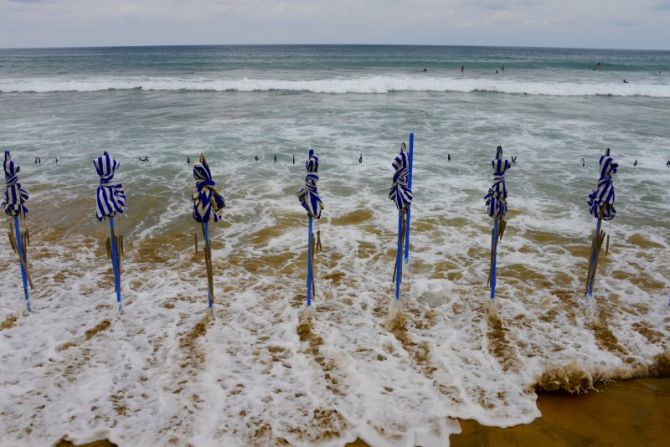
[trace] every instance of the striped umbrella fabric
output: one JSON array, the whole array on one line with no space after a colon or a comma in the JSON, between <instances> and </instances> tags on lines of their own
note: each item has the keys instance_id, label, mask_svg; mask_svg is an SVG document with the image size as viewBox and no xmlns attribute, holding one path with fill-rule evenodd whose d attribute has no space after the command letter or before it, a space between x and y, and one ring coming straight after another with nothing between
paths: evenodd
<instances>
[{"instance_id":1,"label":"striped umbrella fabric","mask_svg":"<svg viewBox=\"0 0 670 447\"><path fill-rule=\"evenodd\" d=\"M6 214L13 217L18 216L24 217L28 212L25 202L29 199L29 193L23 188L19 182L18 175L20 168L12 159L9 151L5 151L3 165L5 177L6 185L4 193L4 199L2 203L2 208Z\"/></svg>"},{"instance_id":2,"label":"striped umbrella fabric","mask_svg":"<svg viewBox=\"0 0 670 447\"><path fill-rule=\"evenodd\" d=\"M408 209L413 199L413 195L408 183L409 167L409 156L405 149L405 144L403 143L399 154L394 159L392 164L395 171L393 178L393 183L389 193L389 198L393 200L398 210L402 211Z\"/></svg>"},{"instance_id":3,"label":"striped umbrella fabric","mask_svg":"<svg viewBox=\"0 0 670 447\"><path fill-rule=\"evenodd\" d=\"M496 150L496 157L491 163L493 170L494 181L491 187L485 197L485 202L488 215L493 218L504 217L507 211L507 204L506 202L508 194L505 181L505 172L511 168L511 164L509 160L503 158L503 149L499 145Z\"/></svg>"},{"instance_id":4,"label":"striped umbrella fabric","mask_svg":"<svg viewBox=\"0 0 670 447\"><path fill-rule=\"evenodd\" d=\"M318 185L319 177L318 173L319 167L319 156L313 149L309 149L308 154L308 158L306 162L306 167L307 173L305 177L305 183L303 188L299 191L298 196L300 203L312 218L320 219L323 208L323 204L318 191Z\"/></svg>"},{"instance_id":5,"label":"striped umbrella fabric","mask_svg":"<svg viewBox=\"0 0 670 447\"><path fill-rule=\"evenodd\" d=\"M96 198L97 204L96 213L96 217L100 222L106 218L112 218L117 214L121 214L125 211L126 205L126 196L122 184L112 184L113 179L116 171L120 165L118 161L114 159L105 151L103 155L99 157L93 162L97 173L100 178L100 182L96 192Z\"/></svg>"},{"instance_id":6,"label":"striped umbrella fabric","mask_svg":"<svg viewBox=\"0 0 670 447\"><path fill-rule=\"evenodd\" d=\"M196 182L196 191L193 195L193 218L200 223L207 223L211 221L218 222L221 218L221 211L226 206L224 198L215 188L216 184L212 177L210 169L204 154L200 154L199 164L195 164L193 170L193 176Z\"/></svg>"},{"instance_id":7,"label":"striped umbrella fabric","mask_svg":"<svg viewBox=\"0 0 670 447\"><path fill-rule=\"evenodd\" d=\"M603 220L608 221L612 220L616 215L616 211L614 207L615 197L615 192L612 175L616 173L619 166L610 155L610 148L607 148L605 154L601 155L599 160L600 176L597 185L588 196L588 204L590 213L594 218L598 218L602 217Z\"/></svg>"}]
</instances>

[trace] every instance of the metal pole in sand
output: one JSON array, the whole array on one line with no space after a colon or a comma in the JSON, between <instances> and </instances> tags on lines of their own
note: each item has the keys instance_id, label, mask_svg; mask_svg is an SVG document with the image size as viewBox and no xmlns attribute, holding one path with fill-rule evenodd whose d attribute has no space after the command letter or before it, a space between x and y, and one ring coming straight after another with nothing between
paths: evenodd
<instances>
[{"instance_id":1,"label":"metal pole in sand","mask_svg":"<svg viewBox=\"0 0 670 447\"><path fill-rule=\"evenodd\" d=\"M307 296L307 307L310 308L312 300L312 287L313 277L312 258L312 254L313 224L313 220L312 216L308 214L308 241L307 264Z\"/></svg>"},{"instance_id":2,"label":"metal pole in sand","mask_svg":"<svg viewBox=\"0 0 670 447\"><path fill-rule=\"evenodd\" d=\"M404 255L405 263L409 262L410 233L411 211L411 204L409 204L407 209L406 226L405 244L404 251ZM409 134L409 163L408 184L408 188L411 193L412 190L413 166L414 133L413 132Z\"/></svg>"},{"instance_id":3,"label":"metal pole in sand","mask_svg":"<svg viewBox=\"0 0 670 447\"><path fill-rule=\"evenodd\" d=\"M29 312L32 310L31 307L29 292L28 288L26 266L24 266L27 258L24 254L24 250L23 243L21 236L19 216L17 214L14 218L15 229L16 237L16 241L18 252L20 259L20 267L24 292L24 299L26 307Z\"/></svg>"},{"instance_id":4,"label":"metal pole in sand","mask_svg":"<svg viewBox=\"0 0 670 447\"><path fill-rule=\"evenodd\" d=\"M117 239L115 233L114 217L109 216L110 232L110 243L112 260L115 284L116 297L119 311L122 315L123 311L123 307L121 291L120 278L120 272L119 257Z\"/></svg>"}]
</instances>

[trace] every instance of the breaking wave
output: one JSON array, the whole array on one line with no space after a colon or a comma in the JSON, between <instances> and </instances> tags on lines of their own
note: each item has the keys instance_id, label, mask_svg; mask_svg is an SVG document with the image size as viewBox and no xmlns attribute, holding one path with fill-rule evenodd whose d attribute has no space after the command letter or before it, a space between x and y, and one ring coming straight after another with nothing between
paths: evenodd
<instances>
[{"instance_id":1,"label":"breaking wave","mask_svg":"<svg viewBox=\"0 0 670 447\"><path fill-rule=\"evenodd\" d=\"M576 81L518 80L506 78L484 78L389 76L369 76L352 78L334 78L303 80L277 79L256 79L248 78L226 79L159 77L137 77L45 78L11 79L0 80L0 91L6 93L43 92L86 92L116 90L183 91L227 91L246 92L269 91L303 92L339 94L349 93L366 94L381 94L397 92L440 92L517 94L557 96L640 96L665 98L670 97L670 85L657 83L623 83L619 81Z\"/></svg>"}]
</instances>

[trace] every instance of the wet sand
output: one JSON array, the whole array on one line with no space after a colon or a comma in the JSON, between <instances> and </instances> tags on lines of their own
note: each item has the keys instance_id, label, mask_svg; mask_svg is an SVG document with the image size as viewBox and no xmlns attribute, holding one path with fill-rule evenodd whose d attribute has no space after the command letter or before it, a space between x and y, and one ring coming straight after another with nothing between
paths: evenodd
<instances>
[{"instance_id":1,"label":"wet sand","mask_svg":"<svg viewBox=\"0 0 670 447\"><path fill-rule=\"evenodd\" d=\"M537 447L578 447L582 446L635 447L656 447L667 446L670 441L670 378L656 379L641 379L617 382L597 386L599 392L592 391L579 395L562 392L539 395L538 404L542 417L529 424L505 428L487 427L471 420L459 421L463 432L450 438L450 447ZM364 447L368 445L358 439L345 447Z\"/></svg>"}]
</instances>

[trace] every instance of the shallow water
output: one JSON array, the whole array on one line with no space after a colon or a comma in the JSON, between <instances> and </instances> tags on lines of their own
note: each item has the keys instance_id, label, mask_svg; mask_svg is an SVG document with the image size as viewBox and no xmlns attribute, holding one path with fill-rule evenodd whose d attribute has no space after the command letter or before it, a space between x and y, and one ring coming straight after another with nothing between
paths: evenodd
<instances>
[{"instance_id":1,"label":"shallow water","mask_svg":"<svg viewBox=\"0 0 670 447\"><path fill-rule=\"evenodd\" d=\"M397 91L379 94L325 93L290 91L106 90L0 94L0 140L22 167L20 180L30 193L31 272L36 285L33 315L23 314L17 262L6 244L0 252L0 425L3 445L51 445L67 434L76 444L106 437L119 445L314 445L340 446L359 437L376 446L445 445L463 418L494 426L525 424L540 416L534 387L584 389L597 380L652 375L667 361L670 321L667 303L670 273L669 170L665 166L670 102L662 96L577 96L445 91ZM117 176L128 193L128 211L116 224L125 241L122 280L127 314L117 316L110 264L102 245L108 229L94 219L95 173L91 161L104 149L122 161ZM400 317L390 318L397 211L387 196L391 183L391 160L410 130L416 133L411 263L405 272ZM193 161L204 150L228 206L212 232L216 301L213 319L207 316L203 253L194 254L193 233L200 231L190 216L190 195L194 186L186 155ZM582 297L593 221L587 212L586 197L597 181L596 159L607 144L622 167L616 177L618 215L611 226L610 255L599 264L593 307ZM320 189L326 208L320 227L325 251L317 256L315 308L311 320L303 320L306 220L295 194L304 181L303 160L310 145L322 155ZM488 311L486 285L490 223L483 210L483 197L491 183L490 162L498 143L519 160L508 174L510 218L499 252L496 312ZM505 74L535 83L543 75L532 67L507 65ZM570 66L561 74L587 84L594 75ZM306 75L274 67L271 74L290 81ZM127 79L129 67L103 73L118 81ZM72 63L88 80L102 76ZM222 71L217 79L239 79L239 73ZM320 65L312 76L336 76ZM40 72L28 80L43 86ZM2 83L15 74L0 70ZM605 72L612 85L619 73ZM487 68L473 74L481 82Z\"/></svg>"}]
</instances>

